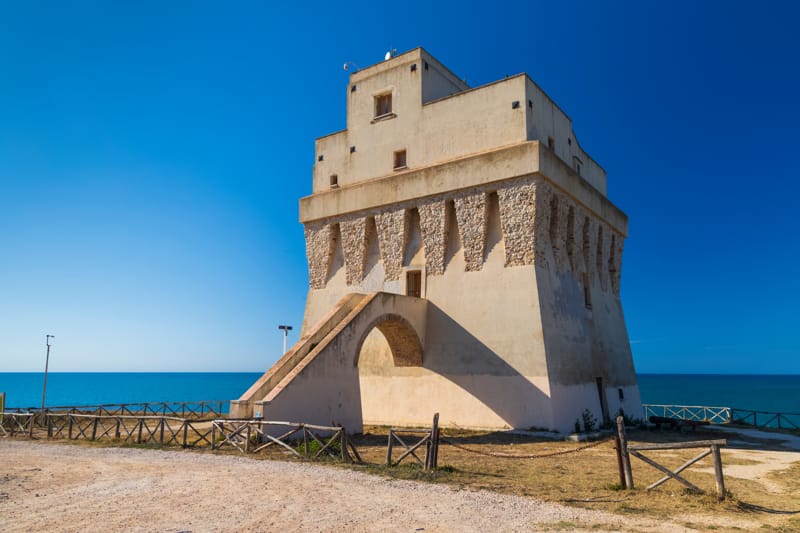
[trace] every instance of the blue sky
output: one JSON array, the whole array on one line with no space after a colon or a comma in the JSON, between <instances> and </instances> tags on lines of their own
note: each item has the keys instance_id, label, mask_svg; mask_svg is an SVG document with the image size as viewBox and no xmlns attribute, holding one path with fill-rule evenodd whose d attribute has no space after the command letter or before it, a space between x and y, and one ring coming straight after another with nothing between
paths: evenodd
<instances>
[{"instance_id":1,"label":"blue sky","mask_svg":"<svg viewBox=\"0 0 800 533\"><path fill-rule=\"evenodd\" d=\"M490 6L489 2L402 3L384 11L371 3L289 3L276 7L264 3L156 2L7 2L0 5L0 371L38 371L43 367L45 333L56 334L51 367L54 371L264 371L281 353L280 322L300 327L307 287L303 232L297 220L297 199L310 193L314 138L344 128L347 75L341 65L350 60L362 67L381 60L386 50L422 46L474 86L525 70L570 114L582 145L608 171L609 197L631 217L623 264L622 298L637 369L641 372L799 373L800 225L797 218L800 99L798 9L793 3L681 2L524 2Z\"/></svg>"}]
</instances>

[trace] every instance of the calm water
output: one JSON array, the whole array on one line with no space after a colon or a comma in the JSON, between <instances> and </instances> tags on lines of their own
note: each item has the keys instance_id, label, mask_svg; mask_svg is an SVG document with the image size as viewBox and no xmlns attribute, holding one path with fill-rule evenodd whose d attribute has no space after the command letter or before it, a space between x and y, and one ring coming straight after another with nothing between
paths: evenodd
<instances>
[{"instance_id":1,"label":"calm water","mask_svg":"<svg viewBox=\"0 0 800 533\"><path fill-rule=\"evenodd\" d=\"M150 401L176 401L227 400L238 398L262 373L50 373L48 377L47 404L51 406L64 405L90 405L104 403L132 403ZM656 404L723 406L755 410L800 413L800 375L692 375L642 374L638 377L643 403ZM14 407L41 406L42 373L0 373L0 391L7 392L7 405Z\"/></svg>"},{"instance_id":2,"label":"calm water","mask_svg":"<svg viewBox=\"0 0 800 533\"><path fill-rule=\"evenodd\" d=\"M173 401L226 400L239 398L262 373L48 373L47 394L47 406L70 405L93 405L106 403L125 403ZM43 378L43 373L0 373L0 392L6 391L6 405L13 407L41 406Z\"/></svg>"}]
</instances>

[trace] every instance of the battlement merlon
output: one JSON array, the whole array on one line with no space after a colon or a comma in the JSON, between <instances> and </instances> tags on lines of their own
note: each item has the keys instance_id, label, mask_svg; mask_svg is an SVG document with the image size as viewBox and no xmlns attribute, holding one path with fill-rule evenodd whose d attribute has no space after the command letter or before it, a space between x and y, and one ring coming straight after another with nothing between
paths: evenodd
<instances>
[{"instance_id":1,"label":"battlement merlon","mask_svg":"<svg viewBox=\"0 0 800 533\"><path fill-rule=\"evenodd\" d=\"M472 89L423 49L418 48L351 74L347 90L347 129L317 139L313 186L314 194L329 190L332 184L343 187L397 173L395 153L405 151L402 167L410 169L424 167L492 149L537 139L602 194L606 194L606 172L580 147L568 116L525 74L509 77Z\"/></svg>"}]
</instances>

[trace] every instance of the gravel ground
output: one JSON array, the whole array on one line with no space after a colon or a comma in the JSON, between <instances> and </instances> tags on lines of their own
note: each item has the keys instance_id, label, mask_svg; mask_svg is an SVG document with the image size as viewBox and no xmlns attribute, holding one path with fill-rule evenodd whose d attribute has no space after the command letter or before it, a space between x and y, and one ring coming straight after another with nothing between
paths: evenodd
<instances>
[{"instance_id":1,"label":"gravel ground","mask_svg":"<svg viewBox=\"0 0 800 533\"><path fill-rule=\"evenodd\" d=\"M604 512L573 508L532 499L483 491L460 490L448 486L388 479L345 469L299 463L257 460L235 456L122 448L100 448L4 440L0 441L0 531L334 531L524 531L553 529L605 531L681 531L682 527L649 520L633 520Z\"/></svg>"}]
</instances>

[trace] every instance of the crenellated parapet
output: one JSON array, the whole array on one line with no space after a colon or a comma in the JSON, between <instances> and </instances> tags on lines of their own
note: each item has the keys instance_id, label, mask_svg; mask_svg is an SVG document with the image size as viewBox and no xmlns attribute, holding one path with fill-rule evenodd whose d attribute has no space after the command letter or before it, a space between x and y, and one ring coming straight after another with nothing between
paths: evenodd
<instances>
[{"instance_id":1,"label":"crenellated parapet","mask_svg":"<svg viewBox=\"0 0 800 533\"><path fill-rule=\"evenodd\" d=\"M358 285L364 279L370 238L376 239L385 282L399 279L408 260L404 255L411 237L410 216L415 209L419 216L419 238L424 251L426 275L437 276L446 274L448 242L456 238L464 258L463 269L468 272L481 271L486 260L486 249L490 223L490 202L493 194L499 208L499 223L505 268L534 265L557 274L571 274L579 283L586 280L601 290L619 294L624 236L596 214L541 177L527 177L439 195L306 223L306 242L311 289L320 289L326 286L338 238L341 239L347 285ZM375 235L369 236L370 218L374 219ZM455 225L448 219L455 215Z\"/></svg>"}]
</instances>

